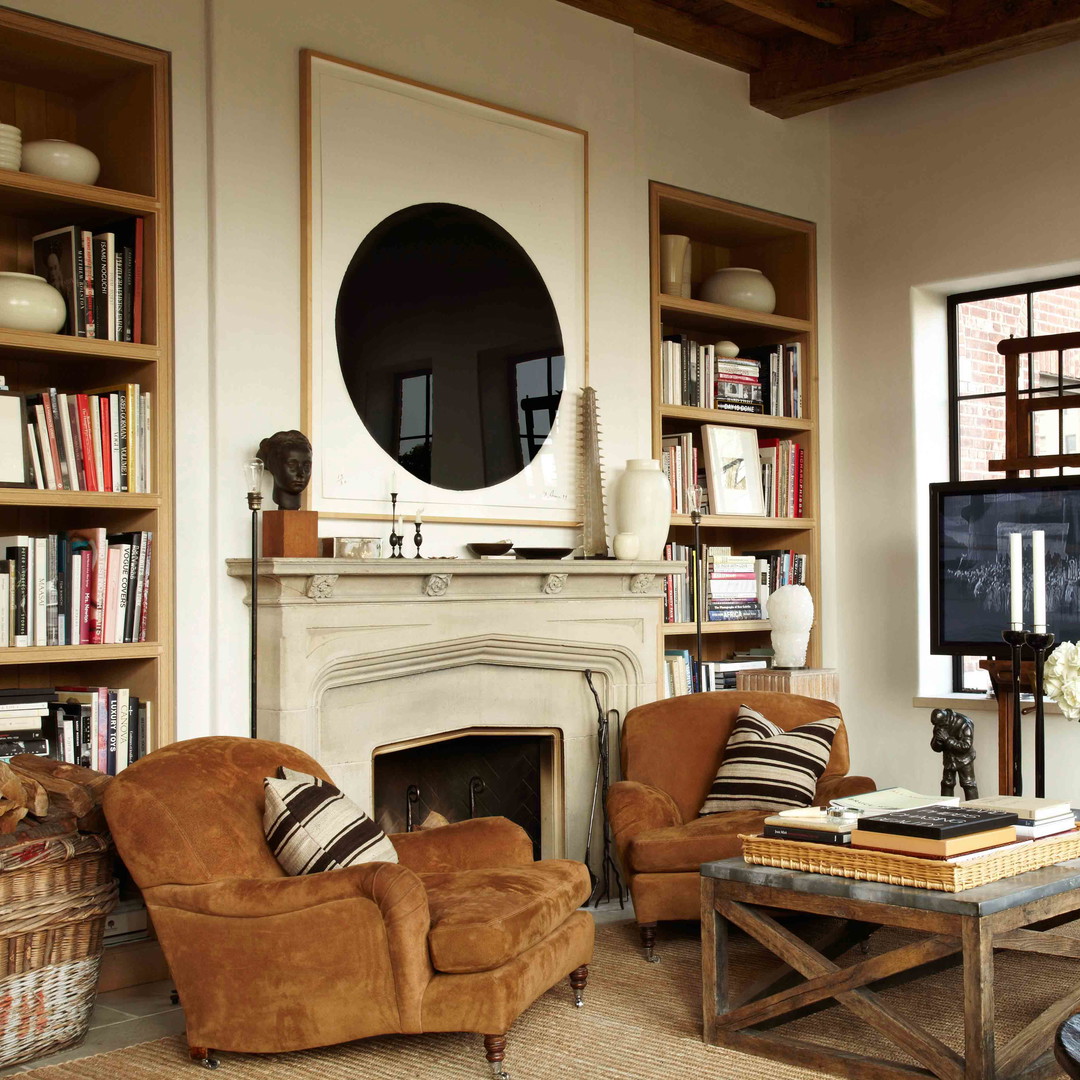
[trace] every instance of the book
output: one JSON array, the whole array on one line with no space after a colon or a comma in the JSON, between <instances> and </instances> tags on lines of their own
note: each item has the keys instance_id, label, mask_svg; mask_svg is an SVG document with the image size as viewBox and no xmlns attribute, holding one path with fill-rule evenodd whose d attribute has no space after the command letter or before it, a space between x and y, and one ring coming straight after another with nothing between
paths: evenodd
<instances>
[{"instance_id":1,"label":"book","mask_svg":"<svg viewBox=\"0 0 1080 1080\"><path fill-rule=\"evenodd\" d=\"M1028 823L1072 814L1070 803L1066 801L1026 796L1008 796L998 795L971 800L962 804L964 808L999 810L1014 813L1020 821Z\"/></svg>"},{"instance_id":2,"label":"book","mask_svg":"<svg viewBox=\"0 0 1080 1080\"><path fill-rule=\"evenodd\" d=\"M85 296L80 306L77 265L77 253L82 250L81 231L71 225L32 236L34 273L43 278L63 295L68 316L60 333L71 335L85 336ZM82 315L82 325L80 328L80 311Z\"/></svg>"},{"instance_id":3,"label":"book","mask_svg":"<svg viewBox=\"0 0 1080 1080\"><path fill-rule=\"evenodd\" d=\"M957 806L960 802L959 798L954 796L935 796L923 795L902 787L892 787L858 795L842 797L831 801L829 805L847 809L862 815L871 815L938 805Z\"/></svg>"},{"instance_id":4,"label":"book","mask_svg":"<svg viewBox=\"0 0 1080 1080\"><path fill-rule=\"evenodd\" d=\"M86 644L102 644L104 640L104 620L107 580L107 560L108 552L105 528L91 528L90 529L72 530L69 534L73 541L84 541L88 547L83 552L90 555L89 584L86 594ZM83 581L86 581L87 572L84 564L82 571Z\"/></svg>"},{"instance_id":5,"label":"book","mask_svg":"<svg viewBox=\"0 0 1080 1080\"><path fill-rule=\"evenodd\" d=\"M11 589L14 611L11 628L11 645L25 647L31 645L30 614L29 600L30 592L30 551L31 537L23 535L0 537L0 551L11 564Z\"/></svg>"},{"instance_id":6,"label":"book","mask_svg":"<svg viewBox=\"0 0 1080 1080\"><path fill-rule=\"evenodd\" d=\"M865 817L860 826L862 830L885 834L941 840L976 834L1016 825L1017 816L1011 812L986 809L973 809L961 806L931 806Z\"/></svg>"},{"instance_id":7,"label":"book","mask_svg":"<svg viewBox=\"0 0 1080 1080\"><path fill-rule=\"evenodd\" d=\"M100 339L117 340L117 330L115 300L115 234L110 231L92 236L94 286L96 303L95 334Z\"/></svg>"},{"instance_id":8,"label":"book","mask_svg":"<svg viewBox=\"0 0 1080 1080\"><path fill-rule=\"evenodd\" d=\"M802 842L827 844L837 846L851 846L851 830L843 832L793 826L765 824L763 828L764 837Z\"/></svg>"},{"instance_id":9,"label":"book","mask_svg":"<svg viewBox=\"0 0 1080 1080\"><path fill-rule=\"evenodd\" d=\"M1015 827L1011 825L970 834L941 839L869 831L863 827L866 822L860 822L859 826L852 831L851 842L853 848L863 848L898 854L942 859L1015 842L1017 838Z\"/></svg>"},{"instance_id":10,"label":"book","mask_svg":"<svg viewBox=\"0 0 1080 1080\"><path fill-rule=\"evenodd\" d=\"M1078 827L1075 818L1071 811L1068 815L1057 818L1043 820L1033 824L1018 823L1016 827L1017 837L1032 839L1040 839L1045 837L1073 831Z\"/></svg>"}]
</instances>

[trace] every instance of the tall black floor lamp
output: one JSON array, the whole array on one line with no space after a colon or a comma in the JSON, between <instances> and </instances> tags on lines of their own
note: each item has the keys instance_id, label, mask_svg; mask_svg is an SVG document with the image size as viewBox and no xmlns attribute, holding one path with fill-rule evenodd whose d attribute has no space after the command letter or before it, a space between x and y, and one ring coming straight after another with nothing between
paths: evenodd
<instances>
[{"instance_id":1,"label":"tall black floor lamp","mask_svg":"<svg viewBox=\"0 0 1080 1080\"><path fill-rule=\"evenodd\" d=\"M245 465L245 478L247 482L247 500L251 518L250 573L250 738L257 738L257 675L258 565L258 514L262 504L262 482L265 463L255 457Z\"/></svg>"}]
</instances>

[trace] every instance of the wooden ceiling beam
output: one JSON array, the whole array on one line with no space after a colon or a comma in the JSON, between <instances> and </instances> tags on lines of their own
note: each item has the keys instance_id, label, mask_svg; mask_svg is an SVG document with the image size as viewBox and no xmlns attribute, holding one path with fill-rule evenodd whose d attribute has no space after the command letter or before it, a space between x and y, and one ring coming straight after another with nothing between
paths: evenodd
<instances>
[{"instance_id":1,"label":"wooden ceiling beam","mask_svg":"<svg viewBox=\"0 0 1080 1080\"><path fill-rule=\"evenodd\" d=\"M750 100L753 105L783 119L902 86L1080 40L1080 0L1025 0L1021 3L988 4L983 0L953 0L950 18L931 23L906 11L886 10L861 18L858 43L839 49L800 35L777 39L766 45L764 67L750 77Z\"/></svg>"},{"instance_id":2,"label":"wooden ceiling beam","mask_svg":"<svg viewBox=\"0 0 1080 1080\"><path fill-rule=\"evenodd\" d=\"M759 41L747 35L720 27L689 14L669 7L657 0L560 0L571 6L631 27L638 34L744 72L754 72L762 66L764 49Z\"/></svg>"},{"instance_id":3,"label":"wooden ceiling beam","mask_svg":"<svg viewBox=\"0 0 1080 1080\"><path fill-rule=\"evenodd\" d=\"M950 0L895 0L895 2L916 13L929 18L942 18L948 15L950 10Z\"/></svg>"},{"instance_id":4,"label":"wooden ceiling beam","mask_svg":"<svg viewBox=\"0 0 1080 1080\"><path fill-rule=\"evenodd\" d=\"M854 40L854 20L848 12L839 8L822 8L813 0L725 0L732 6L834 45L848 45Z\"/></svg>"}]
</instances>

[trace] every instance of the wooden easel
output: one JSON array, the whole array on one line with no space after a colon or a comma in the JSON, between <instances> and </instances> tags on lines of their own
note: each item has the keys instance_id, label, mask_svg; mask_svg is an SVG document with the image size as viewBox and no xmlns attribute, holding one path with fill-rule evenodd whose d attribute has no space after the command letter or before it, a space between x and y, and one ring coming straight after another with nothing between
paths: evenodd
<instances>
[{"instance_id":1,"label":"wooden easel","mask_svg":"<svg viewBox=\"0 0 1080 1080\"><path fill-rule=\"evenodd\" d=\"M1000 341L996 349L1005 359L1006 412L1005 423L1005 458L988 460L989 471L1004 471L1008 478L1017 478L1020 471L1064 467L1080 467L1080 453L1048 455L1036 455L1034 451L1034 415L1040 412L1062 412L1067 409L1080 408L1080 394L1033 395L1033 386L1022 392L1019 386L1020 356L1057 351L1061 368L1061 354L1067 350L1080 348L1080 331L1018 339L1011 338ZM983 660L979 666L989 672L998 706L998 772L999 794L1014 795L1014 757L1021 752L1014 736L1013 699L1014 688L1011 661ZM1022 662L1020 677L1020 691L1034 692L1034 663Z\"/></svg>"}]
</instances>

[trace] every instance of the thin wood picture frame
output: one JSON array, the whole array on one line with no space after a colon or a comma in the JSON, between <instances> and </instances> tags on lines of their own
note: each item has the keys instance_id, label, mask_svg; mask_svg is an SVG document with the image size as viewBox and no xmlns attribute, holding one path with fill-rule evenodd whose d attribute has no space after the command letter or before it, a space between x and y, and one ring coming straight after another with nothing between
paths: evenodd
<instances>
[{"instance_id":1,"label":"thin wood picture frame","mask_svg":"<svg viewBox=\"0 0 1080 1080\"><path fill-rule=\"evenodd\" d=\"M565 527L579 525L576 387L588 385L588 134L578 128L310 50L301 51L302 216L302 423L315 448L316 469L303 504L330 519L389 520L391 482L396 476L400 505L424 504L426 521ZM333 308L349 258L368 233L394 212L425 201L464 205L496 220L520 243L544 278L559 318L565 358L564 394L556 425L543 451L515 476L489 487L462 492L433 486L407 472L369 433L344 389L334 333ZM539 152L530 161L529 145Z\"/></svg>"},{"instance_id":2,"label":"thin wood picture frame","mask_svg":"<svg viewBox=\"0 0 1080 1080\"><path fill-rule=\"evenodd\" d=\"M716 515L765 516L757 429L721 425L703 425L702 430L703 449L710 502L710 513Z\"/></svg>"}]
</instances>

